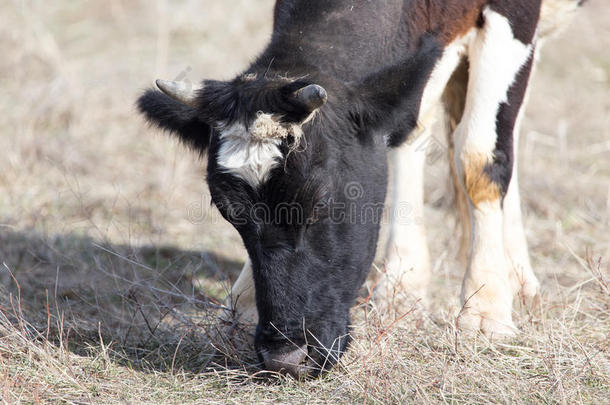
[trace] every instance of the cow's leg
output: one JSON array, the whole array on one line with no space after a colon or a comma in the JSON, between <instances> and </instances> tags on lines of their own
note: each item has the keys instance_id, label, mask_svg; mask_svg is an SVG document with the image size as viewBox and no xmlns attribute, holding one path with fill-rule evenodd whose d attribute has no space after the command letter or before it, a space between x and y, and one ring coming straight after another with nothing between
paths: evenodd
<instances>
[{"instance_id":1,"label":"cow's leg","mask_svg":"<svg viewBox=\"0 0 610 405\"><path fill-rule=\"evenodd\" d=\"M378 288L386 299L397 299L408 298L425 301L431 275L429 254L424 223L424 168L429 146L434 146L434 139L431 132L437 113L438 102L450 78L463 57L470 35L466 35L457 39L446 47L441 58L437 63L426 86L422 99L420 121L421 133L412 134L406 143L391 152L392 168L392 183L390 235L386 251L386 280Z\"/></svg>"},{"instance_id":2,"label":"cow's leg","mask_svg":"<svg viewBox=\"0 0 610 405\"><path fill-rule=\"evenodd\" d=\"M387 302L401 301L405 299L424 300L430 280L430 261L423 218L424 214L423 199L423 180L426 151L419 146L421 140L425 140L429 135L426 130L414 140L406 143L391 152L392 172L392 192L390 204L390 233L387 245L385 273L378 287L378 296Z\"/></svg>"},{"instance_id":3,"label":"cow's leg","mask_svg":"<svg viewBox=\"0 0 610 405\"><path fill-rule=\"evenodd\" d=\"M526 303L530 303L538 294L540 285L533 271L530 260L527 242L523 225L522 219L517 166L518 164L518 142L522 109L516 122L514 133L514 162L513 175L505 198L503 207L504 217L503 223L504 229L504 240L505 248L511 270L509 276L512 288L514 294L518 294L523 298Z\"/></svg>"},{"instance_id":4,"label":"cow's leg","mask_svg":"<svg viewBox=\"0 0 610 405\"><path fill-rule=\"evenodd\" d=\"M481 330L487 334L513 334L516 330L512 321L513 290L510 281L511 266L505 248L503 200L508 190L513 170L513 134L531 71L533 48L532 44L537 16L527 13L518 16L525 21L511 21L499 11L487 7L484 13L483 25L470 45L469 52L470 69L467 95L464 115L454 134L456 167L468 199L471 222L471 246L468 265L463 282L461 296L463 308L458 318L460 328ZM528 39L523 32L532 32ZM515 36L512 26L519 30Z\"/></svg>"},{"instance_id":5,"label":"cow's leg","mask_svg":"<svg viewBox=\"0 0 610 405\"><path fill-rule=\"evenodd\" d=\"M525 234L522 222L518 178L518 141L520 129L520 122L524 111L522 107L514 131L514 157L513 174L503 205L504 223L504 243L509 263L512 269L509 274L509 278L514 294L520 294L526 302L531 302L538 292L539 288L539 283L531 267ZM452 135L463 115L468 79L468 63L464 60L454 73L443 95L443 100L445 107L446 128L450 130L448 139L451 173L454 185L455 201L461 228L459 258L463 265L467 263L470 245L470 222L467 197L460 184L454 157L454 147Z\"/></svg>"},{"instance_id":6,"label":"cow's leg","mask_svg":"<svg viewBox=\"0 0 610 405\"><path fill-rule=\"evenodd\" d=\"M255 298L255 289L251 263L248 258L238 278L235 282L228 297L226 298L225 305L228 309L220 317L226 321L231 321L235 320L241 324L248 325L256 325L258 322L258 313Z\"/></svg>"},{"instance_id":7,"label":"cow's leg","mask_svg":"<svg viewBox=\"0 0 610 405\"><path fill-rule=\"evenodd\" d=\"M462 118L464 113L467 90L469 65L465 57L456 69L447 85L442 97L444 106L445 128L447 132L447 139L450 171L453 187L455 208L457 212L457 226L460 230L460 238L458 258L461 264L466 266L468 260L470 245L470 217L468 205L468 199L463 189L456 165L455 154L455 142L453 138L453 134Z\"/></svg>"}]
</instances>

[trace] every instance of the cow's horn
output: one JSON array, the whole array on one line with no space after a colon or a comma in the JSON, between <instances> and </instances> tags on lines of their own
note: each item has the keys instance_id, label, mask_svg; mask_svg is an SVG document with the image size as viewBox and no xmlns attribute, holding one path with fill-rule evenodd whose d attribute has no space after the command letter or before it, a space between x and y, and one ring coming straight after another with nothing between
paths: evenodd
<instances>
[{"instance_id":1,"label":"cow's horn","mask_svg":"<svg viewBox=\"0 0 610 405\"><path fill-rule=\"evenodd\" d=\"M297 90L294 94L297 99L308 108L310 112L312 112L317 109L321 107L327 102L328 96L326 90L322 87L316 84L312 84Z\"/></svg>"},{"instance_id":2,"label":"cow's horn","mask_svg":"<svg viewBox=\"0 0 610 405\"><path fill-rule=\"evenodd\" d=\"M170 97L184 104L189 106L196 107L196 101L197 91L202 88L199 86L195 86L189 83L185 82L181 82L161 80L156 80L156 84L159 89L164 93Z\"/></svg>"}]
</instances>

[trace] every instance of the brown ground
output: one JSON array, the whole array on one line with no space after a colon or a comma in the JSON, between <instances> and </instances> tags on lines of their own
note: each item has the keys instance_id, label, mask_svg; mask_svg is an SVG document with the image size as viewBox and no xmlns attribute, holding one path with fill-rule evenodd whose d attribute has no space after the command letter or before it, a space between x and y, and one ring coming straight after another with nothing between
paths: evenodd
<instances>
[{"instance_id":1,"label":"brown ground","mask_svg":"<svg viewBox=\"0 0 610 405\"><path fill-rule=\"evenodd\" d=\"M11 1L0 7L0 151L0 346L0 397L6 402L125 403L319 403L451 402L456 403L610 403L610 285L610 125L610 8L601 0L591 1L565 35L548 44L536 75L521 142L521 179L526 223L533 261L543 289L541 308L532 312L516 304L514 317L523 334L509 341L491 343L483 338L466 338L454 331L451 313L456 306L461 270L454 259L457 243L451 232L454 217L443 209L446 167L439 161L429 167L427 219L435 274L431 320L422 324L414 314L395 322L362 305L354 310L355 341L348 355L330 375L312 382L265 383L255 380L251 351L212 355L205 333L213 306L221 299L245 256L236 234L210 207L202 167L194 155L164 136L154 134L135 113L133 103L139 92L157 77L228 78L245 66L269 38L271 0L145 1Z\"/></svg>"}]
</instances>

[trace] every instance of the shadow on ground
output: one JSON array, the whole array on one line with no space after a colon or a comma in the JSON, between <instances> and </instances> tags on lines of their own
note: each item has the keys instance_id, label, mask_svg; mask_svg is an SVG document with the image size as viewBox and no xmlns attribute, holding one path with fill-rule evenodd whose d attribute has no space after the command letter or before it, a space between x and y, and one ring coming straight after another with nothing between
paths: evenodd
<instances>
[{"instance_id":1,"label":"shadow on ground","mask_svg":"<svg viewBox=\"0 0 610 405\"><path fill-rule=\"evenodd\" d=\"M149 246L138 247L112 244L77 235L62 235L47 237L35 233L1 232L0 237L0 289L0 308L7 321L19 326L24 333L66 348L76 354L87 356L98 352L101 345L112 360L136 369L153 372L180 370L197 373L217 365L225 368L254 366L256 362L248 342L248 333L231 325L219 325L218 315L230 281L238 275L242 264L205 252L186 251L172 246L155 247Z\"/></svg>"}]
</instances>

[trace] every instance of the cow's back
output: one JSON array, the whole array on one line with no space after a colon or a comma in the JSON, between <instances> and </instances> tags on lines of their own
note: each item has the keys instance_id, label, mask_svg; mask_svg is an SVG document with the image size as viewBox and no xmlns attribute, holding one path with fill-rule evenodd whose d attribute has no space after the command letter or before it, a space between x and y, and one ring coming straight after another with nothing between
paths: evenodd
<instances>
[{"instance_id":1,"label":"cow's back","mask_svg":"<svg viewBox=\"0 0 610 405\"><path fill-rule=\"evenodd\" d=\"M274 68L294 74L311 72L312 68L345 80L355 80L371 72L404 59L416 48L423 33L432 32L441 42L448 43L474 26L485 0L358 0L280 0L276 3L273 41L258 62L262 64L272 63Z\"/></svg>"}]
</instances>

